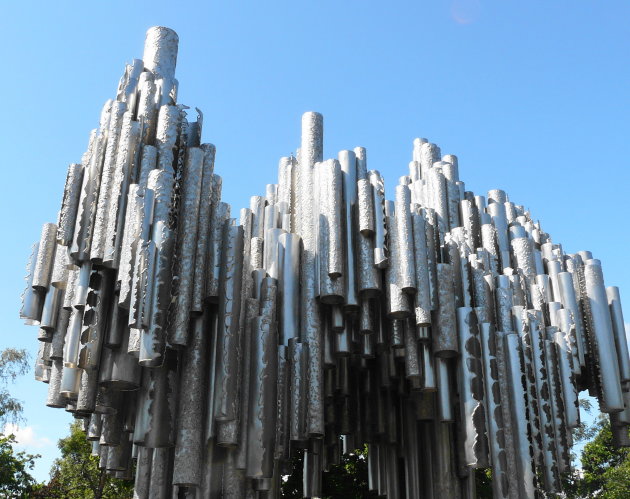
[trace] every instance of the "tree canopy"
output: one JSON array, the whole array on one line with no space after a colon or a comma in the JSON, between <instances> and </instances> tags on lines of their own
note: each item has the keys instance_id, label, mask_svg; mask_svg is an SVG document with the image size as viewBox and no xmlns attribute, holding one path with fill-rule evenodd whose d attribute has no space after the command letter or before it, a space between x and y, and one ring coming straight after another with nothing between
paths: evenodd
<instances>
[{"instance_id":1,"label":"tree canopy","mask_svg":"<svg viewBox=\"0 0 630 499\"><path fill-rule=\"evenodd\" d=\"M0 497L12 497L16 498L29 497L33 491L37 484L36 480L31 476L28 470L32 470L34 465L34 460L40 456L28 454L22 451L16 453L13 448L15 441L13 435L4 436L0 434Z\"/></svg>"},{"instance_id":2,"label":"tree canopy","mask_svg":"<svg viewBox=\"0 0 630 499\"><path fill-rule=\"evenodd\" d=\"M21 402L10 394L9 389L9 384L15 381L18 376L23 375L29 370L28 358L29 359L27 351L10 348L5 348L0 354L0 432L8 422L17 423L20 419L23 408Z\"/></svg>"},{"instance_id":3,"label":"tree canopy","mask_svg":"<svg viewBox=\"0 0 630 499\"><path fill-rule=\"evenodd\" d=\"M90 498L103 499L107 498L118 499L131 498L133 494L133 482L121 480L112 477L99 468L99 458L91 454L92 448L82 428L81 423L77 421L70 425L70 436L59 440L58 446L62 456L54 462L49 483L43 487L39 493L39 497L78 499Z\"/></svg>"},{"instance_id":4,"label":"tree canopy","mask_svg":"<svg viewBox=\"0 0 630 499\"><path fill-rule=\"evenodd\" d=\"M14 435L10 434L4 436L3 432L6 424L20 421L23 408L21 402L10 394L9 386L19 376L25 374L28 370L28 355L26 351L11 348L7 348L0 352L0 497L29 497L38 483L28 471L33 469L35 459L40 456L15 451L13 447L16 442Z\"/></svg>"}]
</instances>

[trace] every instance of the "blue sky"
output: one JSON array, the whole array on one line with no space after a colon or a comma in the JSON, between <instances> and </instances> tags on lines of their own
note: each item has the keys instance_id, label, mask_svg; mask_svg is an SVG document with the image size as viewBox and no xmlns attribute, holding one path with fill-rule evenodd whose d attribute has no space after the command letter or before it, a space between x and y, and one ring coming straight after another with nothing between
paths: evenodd
<instances>
[{"instance_id":1,"label":"blue sky","mask_svg":"<svg viewBox=\"0 0 630 499\"><path fill-rule=\"evenodd\" d=\"M603 261L607 285L618 285L630 322L630 272L627 254L630 243L628 225L630 69L628 64L630 3L619 1L494 1L466 0L377 2L344 0L309 2L155 2L5 2L0 19L0 54L5 69L0 79L3 192L0 207L5 214L1 260L5 264L0 292L0 347L26 347L35 357L37 329L23 326L17 318L26 257L44 222L55 221L68 162L79 162L105 99L113 97L125 62L142 55L144 32L152 25L172 26L180 35L180 46L177 75L180 83L179 101L204 112L203 140L217 145L216 172L223 176L224 198L236 211L275 180L278 158L294 152L299 142L300 115L311 109L324 113L326 157L359 145L367 147L369 168L381 170L390 188L407 172L414 137L426 137L460 159L460 175L467 189L483 195L491 188L505 189L515 203L527 205L546 231L569 252L588 249ZM57 452L55 441L66 434L70 419L62 410L45 408L46 386L27 377L15 386L17 396L24 400L27 423L22 439L29 451L43 454L35 474L43 481Z\"/></svg>"}]
</instances>

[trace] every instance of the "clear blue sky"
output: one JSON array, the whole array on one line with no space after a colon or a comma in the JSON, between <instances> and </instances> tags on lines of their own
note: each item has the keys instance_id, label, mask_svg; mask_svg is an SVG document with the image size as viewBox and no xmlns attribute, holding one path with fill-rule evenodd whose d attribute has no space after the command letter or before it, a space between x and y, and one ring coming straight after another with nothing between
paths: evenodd
<instances>
[{"instance_id":1,"label":"clear blue sky","mask_svg":"<svg viewBox=\"0 0 630 499\"><path fill-rule=\"evenodd\" d=\"M527 205L546 231L569 252L588 249L603 261L607 284L620 286L628 322L630 318L630 273L627 253L630 243L628 226L630 67L628 60L630 44L630 3L623 1L497 1L463 0L387 2L354 1L216 2L163 2L147 2L5 2L0 21L0 54L4 70L0 82L3 191L0 200L3 217L3 284L0 291L1 347L26 347L35 357L37 328L23 326L17 318L25 264L31 243L38 238L42 222L55 221L68 162L79 162L105 99L113 97L125 62L142 55L144 32L152 25L168 25L180 34L180 46L177 75L180 82L180 102L204 111L204 140L217 146L217 172L224 178L224 199L238 211L255 194L263 194L265 184L275 181L278 157L294 152L299 142L300 115L311 109L325 114L325 156L360 145L368 148L368 167L383 172L390 188L406 173L414 137L426 137L460 158L460 175L468 190L481 194L492 188L504 188L514 202ZM27 378L16 385L17 395L24 400L26 421L32 430L30 451L45 454L35 476L44 480L56 451L54 443L66 433L70 419L63 411L44 407L46 386Z\"/></svg>"}]
</instances>

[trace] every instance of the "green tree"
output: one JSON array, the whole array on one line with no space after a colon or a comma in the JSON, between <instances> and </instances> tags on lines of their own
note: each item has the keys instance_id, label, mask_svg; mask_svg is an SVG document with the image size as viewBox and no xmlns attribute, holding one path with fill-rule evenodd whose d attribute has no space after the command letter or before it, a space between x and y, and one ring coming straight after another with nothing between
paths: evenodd
<instances>
[{"instance_id":1,"label":"green tree","mask_svg":"<svg viewBox=\"0 0 630 499\"><path fill-rule=\"evenodd\" d=\"M34 460L41 456L28 454L24 452L15 452L13 446L16 442L13 434L5 435L2 432L7 423L16 423L20 421L23 408L21 402L12 396L9 391L9 385L15 381L18 376L25 374L29 370L27 351L10 348L6 348L0 352L0 497L29 497L38 485L29 472L34 467Z\"/></svg>"},{"instance_id":2,"label":"green tree","mask_svg":"<svg viewBox=\"0 0 630 499\"><path fill-rule=\"evenodd\" d=\"M16 423L21 420L21 415L23 408L21 402L12 396L8 389L8 385L16 380L17 377L25 374L29 368L28 360L29 358L26 350L20 350L12 348L5 348L0 354L0 432L6 423Z\"/></svg>"},{"instance_id":3,"label":"green tree","mask_svg":"<svg viewBox=\"0 0 630 499\"><path fill-rule=\"evenodd\" d=\"M614 448L610 424L606 420L595 438L584 447L581 459L582 463L583 477L580 484L580 493L587 496L596 494L600 497L607 499L620 499L630 497L630 448Z\"/></svg>"},{"instance_id":4,"label":"green tree","mask_svg":"<svg viewBox=\"0 0 630 499\"><path fill-rule=\"evenodd\" d=\"M99 459L91 454L91 444L87 439L80 422L75 422L70 425L70 435L58 441L58 446L61 452L61 457L54 462L51 472L51 481L36 495L40 497L77 499L94 498L98 499L103 498L121 499L133 497L133 482L121 480L112 477L98 467Z\"/></svg>"},{"instance_id":5,"label":"green tree","mask_svg":"<svg viewBox=\"0 0 630 499\"><path fill-rule=\"evenodd\" d=\"M0 497L26 498L30 496L37 484L35 480L27 470L32 470L36 458L41 456L28 454L24 452L14 452L13 447L15 440L13 435L4 436L0 434Z\"/></svg>"}]
</instances>

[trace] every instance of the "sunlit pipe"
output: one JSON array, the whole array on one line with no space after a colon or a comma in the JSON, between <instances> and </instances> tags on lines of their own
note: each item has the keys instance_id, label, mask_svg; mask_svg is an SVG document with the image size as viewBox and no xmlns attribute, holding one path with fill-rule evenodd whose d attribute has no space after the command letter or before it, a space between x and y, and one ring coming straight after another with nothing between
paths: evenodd
<instances>
[{"instance_id":1,"label":"sunlit pipe","mask_svg":"<svg viewBox=\"0 0 630 499\"><path fill-rule=\"evenodd\" d=\"M429 206L435 210L438 233L438 239L441 247L444 243L444 236L449 230L448 207L448 198L447 194L446 181L441 171L436 168L431 168L426 172L428 185L427 183L428 190L431 194Z\"/></svg>"},{"instance_id":2,"label":"sunlit pipe","mask_svg":"<svg viewBox=\"0 0 630 499\"><path fill-rule=\"evenodd\" d=\"M358 309L359 305L358 297L356 263L357 259L356 250L360 227L358 227L360 214L357 181L357 159L354 151L340 151L338 155L342 175L343 189L343 201L345 209L342 216L342 223L345 230L342 234L345 258L344 265L344 278L345 288L344 293L345 307L354 310ZM373 221L370 217L367 221L367 234ZM367 212L372 215L371 211Z\"/></svg>"},{"instance_id":3,"label":"sunlit pipe","mask_svg":"<svg viewBox=\"0 0 630 499\"><path fill-rule=\"evenodd\" d=\"M389 249L386 243L387 234L389 229L386 225L384 188L383 180L379 172L375 170L368 171L368 176L372 189L372 193L374 220L375 227L373 264L378 268L386 268L389 264Z\"/></svg>"},{"instance_id":4,"label":"sunlit pipe","mask_svg":"<svg viewBox=\"0 0 630 499\"><path fill-rule=\"evenodd\" d=\"M298 235L290 233L283 233L278 237L278 242L282 249L279 265L279 285L278 289L279 297L280 318L279 323L279 341L283 344L288 346L289 339L294 338L299 338L300 332L300 316L299 312L300 294L299 278L301 255L301 240Z\"/></svg>"},{"instance_id":5,"label":"sunlit pipe","mask_svg":"<svg viewBox=\"0 0 630 499\"><path fill-rule=\"evenodd\" d=\"M193 286L191 310L197 313L201 313L203 309L203 302L205 297L206 283L205 284L206 268L208 262L209 242L213 207L217 204L219 197L213 192L221 187L216 186L219 182L214 174L214 164L216 152L215 146L211 144L202 144L201 148L204 152L199 209L198 230L198 234L196 240L195 261L193 281Z\"/></svg>"},{"instance_id":6,"label":"sunlit pipe","mask_svg":"<svg viewBox=\"0 0 630 499\"><path fill-rule=\"evenodd\" d=\"M99 128L93 140L84 159L84 172L72 243L71 248L71 255L81 262L89 259L90 246L93 226L94 214L99 187L102 164L106 143L106 134L109 121L109 112L113 101L107 101L101 113Z\"/></svg>"},{"instance_id":7,"label":"sunlit pipe","mask_svg":"<svg viewBox=\"0 0 630 499\"><path fill-rule=\"evenodd\" d=\"M221 268L221 254L223 229L227 221L230 217L230 206L226 203L222 202L218 202L212 213L210 243L210 247L208 257L208 262L206 268L206 300L214 303L218 303L219 283Z\"/></svg>"},{"instance_id":8,"label":"sunlit pipe","mask_svg":"<svg viewBox=\"0 0 630 499\"><path fill-rule=\"evenodd\" d=\"M172 270L171 263L175 242L175 234L169 223L169 216L172 205L172 198L174 186L172 177L167 171L159 170L154 170L149 174L148 187L154 192L153 211L153 223L151 229L151 244L147 249L147 258L153 256L152 265L149 266L151 274L147 276L147 283L150 287L147 293L151 298L148 304L148 328L142 331L139 355L139 363L144 366L157 366L162 364L166 337L166 324L168 309L171 299Z\"/></svg>"},{"instance_id":9,"label":"sunlit pipe","mask_svg":"<svg viewBox=\"0 0 630 499\"><path fill-rule=\"evenodd\" d=\"M621 307L621 301L618 287L612 286L605 289L606 291L611 317L616 349L619 365L620 378L622 383L626 383L630 381L630 358L625 331L625 324Z\"/></svg>"},{"instance_id":10,"label":"sunlit pipe","mask_svg":"<svg viewBox=\"0 0 630 499\"><path fill-rule=\"evenodd\" d=\"M487 212L491 217L495 230L498 251L497 253L500 266L500 270L511 266L510 255L510 245L508 235L507 219L505 213L505 209L503 205L498 203L490 203L487 208Z\"/></svg>"},{"instance_id":11,"label":"sunlit pipe","mask_svg":"<svg viewBox=\"0 0 630 499\"><path fill-rule=\"evenodd\" d=\"M559 488L559 477L557 461L553 439L552 401L550 392L545 352L545 331L540 312L529 313L529 334L524 338L531 350L531 355L540 426L541 447L543 471L543 477L547 490L553 491Z\"/></svg>"},{"instance_id":12,"label":"sunlit pipe","mask_svg":"<svg viewBox=\"0 0 630 499\"><path fill-rule=\"evenodd\" d=\"M251 364L248 440L247 468L246 473L249 478L271 478L273 474L273 443L275 438L276 420L277 370L278 366L277 355L277 329L275 324L264 314L253 319ZM274 307L273 303L276 299L276 284L274 280L268 278L263 281L263 299L260 307L265 308L264 301L270 302L271 312Z\"/></svg>"},{"instance_id":13,"label":"sunlit pipe","mask_svg":"<svg viewBox=\"0 0 630 499\"><path fill-rule=\"evenodd\" d=\"M479 329L483 367L486 416L487 433L493 473L492 489L494 498L509 498L508 486L506 450L504 446L504 433L502 411L497 367L496 348L495 340L496 334L491 324L482 322Z\"/></svg>"},{"instance_id":14,"label":"sunlit pipe","mask_svg":"<svg viewBox=\"0 0 630 499\"><path fill-rule=\"evenodd\" d=\"M118 203L110 203L107 207L107 222L105 226L105 238L103 242L103 255L102 260L103 264L111 268L118 268L123 237L126 213L126 204L129 186L135 181L133 169L139 147L140 135L140 124L132 119L132 113L128 110L124 115L118 146L118 151L116 155L116 162L109 194L113 199L119 199Z\"/></svg>"},{"instance_id":15,"label":"sunlit pipe","mask_svg":"<svg viewBox=\"0 0 630 499\"><path fill-rule=\"evenodd\" d=\"M72 241L74 232L79 201L83 176L83 168L81 164L71 163L68 168L61 207L58 218L57 241L63 246L68 246Z\"/></svg>"},{"instance_id":16,"label":"sunlit pipe","mask_svg":"<svg viewBox=\"0 0 630 499\"><path fill-rule=\"evenodd\" d=\"M224 232L224 245L222 251L222 271L220 279L220 298L217 337L217 358L213 367L216 369L215 386L215 399L214 416L217 421L230 421L238 418L238 379L239 367L242 361L239 318L240 316L241 298L243 239L243 230L242 226L226 226Z\"/></svg>"},{"instance_id":17,"label":"sunlit pipe","mask_svg":"<svg viewBox=\"0 0 630 499\"><path fill-rule=\"evenodd\" d=\"M168 336L169 343L176 346L186 346L188 342L189 324L192 302L192 295L194 283L194 273L197 237L204 158L204 151L200 148L189 148L183 174L181 190L179 224L175 260L177 281L173 308L175 312L171 313Z\"/></svg>"},{"instance_id":18,"label":"sunlit pipe","mask_svg":"<svg viewBox=\"0 0 630 499\"><path fill-rule=\"evenodd\" d=\"M523 417L518 416L511 419L514 426L512 432L515 452L516 470L518 474L517 480L518 488L517 493L519 497L534 497L536 483L535 470L530 456L532 452L527 420ZM523 367L521 361L521 342L519 336L513 332L503 336L507 376L510 385L509 398L510 413L517 415L522 415L526 413L525 402L527 398L522 381Z\"/></svg>"},{"instance_id":19,"label":"sunlit pipe","mask_svg":"<svg viewBox=\"0 0 630 499\"><path fill-rule=\"evenodd\" d=\"M320 196L318 218L318 239L319 296L322 303L331 304L344 302L344 258L343 235L341 223L344 208L342 194L342 176L339 163L335 160L329 160L314 166L317 170L320 185L319 192Z\"/></svg>"},{"instance_id":20,"label":"sunlit pipe","mask_svg":"<svg viewBox=\"0 0 630 499\"><path fill-rule=\"evenodd\" d=\"M163 365L158 368L148 369L148 382L146 396L148 400L147 409L147 420L145 433L139 435L139 439L145 446L153 448L170 447L174 445L176 430L175 422L177 407L177 384L176 375L177 359L174 351L167 349Z\"/></svg>"},{"instance_id":21,"label":"sunlit pipe","mask_svg":"<svg viewBox=\"0 0 630 499\"><path fill-rule=\"evenodd\" d=\"M173 483L178 485L197 486L201 483L201 471L203 447L203 420L204 398L207 392L205 385L206 379L198 374L205 372L207 359L207 318L203 315L194 318L191 322L189 344L182 358L182 365L180 369L179 392L173 475Z\"/></svg>"},{"instance_id":22,"label":"sunlit pipe","mask_svg":"<svg viewBox=\"0 0 630 499\"><path fill-rule=\"evenodd\" d=\"M464 442L464 465L474 468L484 467L488 466L488 446L486 437L485 408L483 400L483 375L481 355L481 347L478 336L478 325L476 317L471 307L459 307L457 311L457 320L459 348L462 357L457 364L457 381L460 399L459 406Z\"/></svg>"},{"instance_id":23,"label":"sunlit pipe","mask_svg":"<svg viewBox=\"0 0 630 499\"><path fill-rule=\"evenodd\" d=\"M107 139L101 172L99 190L95 202L94 225L90 253L91 260L96 263L101 263L104 257L106 240L113 236L106 231L116 226L108 224L108 216L115 211L110 209L111 199L115 203L119 200L111 194L116 178L116 173L118 149L118 145L121 135L124 115L127 110L127 103L117 101L112 104L107 133ZM129 113L126 122L129 124L132 117Z\"/></svg>"},{"instance_id":24,"label":"sunlit pipe","mask_svg":"<svg viewBox=\"0 0 630 499\"><path fill-rule=\"evenodd\" d=\"M404 293L415 293L417 288L416 277L416 267L414 264L414 238L412 230L412 219L410 210L411 200L409 188L405 185L398 185L396 188L395 215L394 215L392 231L396 231L395 244L397 245L396 252L398 259L398 268L396 269L397 285Z\"/></svg>"},{"instance_id":25,"label":"sunlit pipe","mask_svg":"<svg viewBox=\"0 0 630 499\"><path fill-rule=\"evenodd\" d=\"M238 442L235 459L235 467L241 470L245 470L247 466L247 460L249 417L250 391L249 368L251 364L252 346L250 339L252 335L253 325L252 320L258 316L260 307L259 300L255 298L249 297L241 305L242 310L244 308L244 316L242 344L243 349L241 382L240 389L240 404L238 436ZM213 422L213 406L208 405L207 416L210 431L213 429L212 420ZM209 369L212 373L211 376L214 376L214 369ZM214 378L211 377L211 382L214 387ZM212 394L213 387L209 393Z\"/></svg>"},{"instance_id":26,"label":"sunlit pipe","mask_svg":"<svg viewBox=\"0 0 630 499\"><path fill-rule=\"evenodd\" d=\"M437 267L438 299L438 305L435 315L435 327L432 328L432 349L434 354L439 357L449 357L456 356L459 350L457 342L457 336L455 314L455 302L453 288L453 270L451 264L445 264L439 263Z\"/></svg>"},{"instance_id":27,"label":"sunlit pipe","mask_svg":"<svg viewBox=\"0 0 630 499\"><path fill-rule=\"evenodd\" d=\"M133 271L138 247L145 202L144 191L140 189L137 184L131 184L129 188L127 206L122 244L118 279L120 282L119 303L124 308L130 308L131 304L131 296L134 276L135 278L141 274ZM134 308L138 309L138 304L134 303ZM148 221L150 227L151 220Z\"/></svg>"},{"instance_id":28,"label":"sunlit pipe","mask_svg":"<svg viewBox=\"0 0 630 499\"><path fill-rule=\"evenodd\" d=\"M564 405L564 412L568 428L578 427L579 421L578 394L575 376L574 362L577 363L577 356L574 356L575 350L575 340L571 337L574 330L569 311L565 309L562 309L557 312L558 322L558 330L552 338L557 348L558 367L562 390Z\"/></svg>"},{"instance_id":29,"label":"sunlit pipe","mask_svg":"<svg viewBox=\"0 0 630 499\"><path fill-rule=\"evenodd\" d=\"M567 256L523 207L511 202L503 191L491 191L486 199L464 190L454 155L441 158L438 146L416 139L408 176L400 177L396 205L385 198L383 179L377 171L367 172L365 148L340 153L341 195L328 193L326 179L314 167L323 161L323 119L316 113L305 113L301 146L294 157L281 158L277 184L268 183L262 197L240 213L243 247L234 255L243 266L231 279L241 288L232 298L236 313L222 312L226 231L235 228L228 205L220 201L220 178L213 173L214 148L201 146L202 116L189 123L183 106L175 105L177 86L174 73L176 39L169 30L156 29L145 61L135 60L126 68L114 101L107 101L80 166L72 170L82 181L69 179L55 238L54 256L44 285L29 282L22 317L40 325L36 378L49 383L50 401L84 419L91 413L107 415L102 445L95 443L104 471L128 479L126 433L153 455L150 463L137 468L151 479L137 485L144 496L275 497L289 457L298 447L307 448L305 485L309 494L321 493L321 471L340 461L341 452L370 441L372 488L392 496L402 493L397 481L404 468L407 486L426 496L473 497L471 467L483 463L482 438L468 438L467 425L475 426L482 400L474 396L475 355L480 356L486 387L487 421L496 496L532 496L533 478L526 441L530 434L542 490L557 490L557 475L567 464L568 430L576 421L574 381L596 394L601 372L610 374L610 367L601 362L600 321L593 318L595 294L588 282L590 252ZM187 360L196 350L182 344L174 352L164 336L169 311L186 327L202 315L207 318L208 368L191 369ZM276 387L274 374L251 385L254 331L277 335L269 345L283 396L269 394L259 407L255 397ZM199 190L198 214L186 205L186 166L201 149L204 162L193 182ZM623 346L609 337L609 354L620 362L620 376L603 376L605 386L624 385ZM608 336L619 336L624 318L606 297L600 315L611 319ZM182 257L172 254L176 240L190 239L190 278L181 278ZM611 416L615 442L625 446L620 434L630 420L626 409ZM202 411L194 446L183 445L187 419ZM249 450L259 433L249 431L257 407L266 440L252 455ZM407 423L410 408L422 426L417 449ZM331 222L321 234L315 214L330 203ZM119 285L102 295L94 277L101 274ZM223 366L236 375L226 390L217 372ZM269 301L269 276L278 280L278 298ZM481 347L475 347L475 318L481 325ZM465 305L466 317L456 321L456 307ZM194 215L195 231L183 226ZM190 293L190 306L176 307ZM461 458L450 462L455 445ZM201 458L175 457L190 452ZM255 474L246 474L253 458ZM59 248L71 244L70 254Z\"/></svg>"},{"instance_id":30,"label":"sunlit pipe","mask_svg":"<svg viewBox=\"0 0 630 499\"><path fill-rule=\"evenodd\" d=\"M591 335L589 339L593 346L596 366L599 371L599 380L602 392L601 408L602 412L618 412L624 409L623 397L621 392L618 356L615 344L616 339L614 332L603 280L603 276L600 261L591 259L585 262L584 275L586 298L584 302L587 320L590 326Z\"/></svg>"},{"instance_id":31,"label":"sunlit pipe","mask_svg":"<svg viewBox=\"0 0 630 499\"><path fill-rule=\"evenodd\" d=\"M545 340L545 348L546 366L548 377L548 385L551 397L552 419L553 423L554 437L558 472L562 474L566 472L570 465L569 447L570 445L567 437L569 432L566 422L565 408L560 376L558 368L559 363L556 345L552 340L557 330L555 327L546 327L547 338L552 338Z\"/></svg>"}]
</instances>

